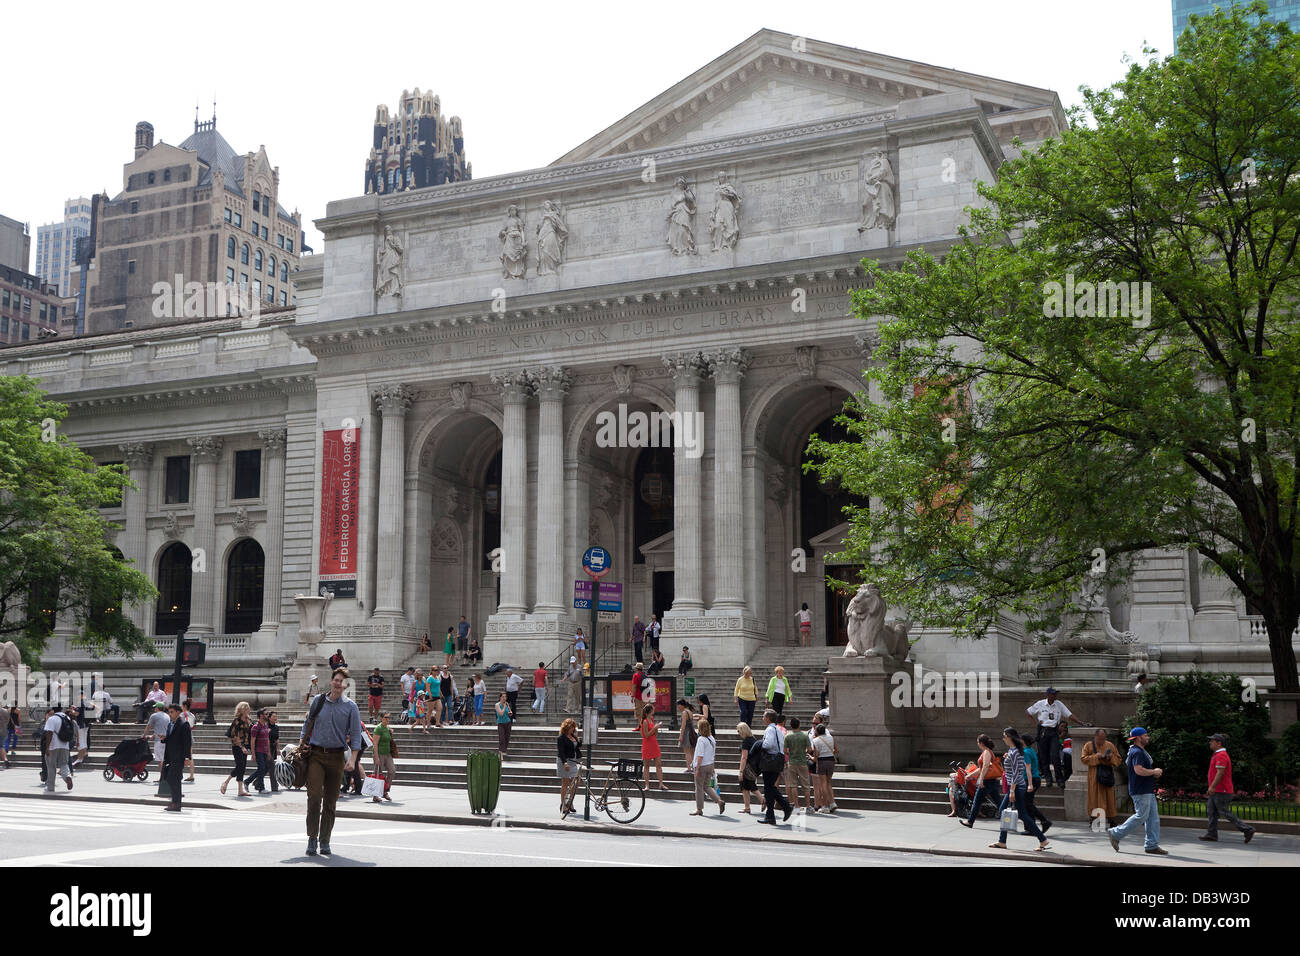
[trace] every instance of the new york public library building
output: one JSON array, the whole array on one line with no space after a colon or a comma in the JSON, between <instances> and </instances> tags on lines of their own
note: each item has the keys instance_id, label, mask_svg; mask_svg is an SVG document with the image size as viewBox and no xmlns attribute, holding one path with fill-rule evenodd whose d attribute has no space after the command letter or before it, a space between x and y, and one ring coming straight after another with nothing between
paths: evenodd
<instances>
[{"instance_id":1,"label":"new york public library building","mask_svg":"<svg viewBox=\"0 0 1300 956\"><path fill-rule=\"evenodd\" d=\"M782 660L772 649L798 643L795 611L808 603L821 664L845 642L845 597L824 584L843 533L842 499L800 468L809 434L837 435L829 424L871 360L874 325L852 316L849 290L862 283L864 256L895 264L919 244L939 254L953 240L976 191L1021 144L1030 149L1065 127L1055 92L762 30L544 168L331 202L323 219L324 253L302 259L295 308L265 313L253 328L236 317L31 344L0 351L4 374L30 374L71 410L62 430L101 462L125 462L138 489L104 514L121 526L114 545L148 574L162 592L157 606L128 611L166 654L179 627L208 640L208 673L252 701L275 702L299 646L296 595L333 591L322 651L341 647L354 668L405 666L426 631L435 646L464 613L483 643L485 663L553 661L578 626L572 593L588 545L607 547L623 594L623 618L607 634L625 642L634 615L663 617L662 649L671 668L686 643L698 669ZM1004 617L984 642L959 642L923 629L911 657L929 670L998 672L1006 714L1020 712L1046 685L1114 693L1116 717L1132 710L1132 674L1227 668L1272 683L1266 636L1229 585L1198 572L1194 554L1151 553L1122 600L1096 606L1083 647L1032 644L1017 620ZM932 727L899 727L897 733L969 750L971 721L949 713ZM99 665L125 694L157 664L108 658ZM46 670L85 665L63 627L45 655ZM805 550L805 571L791 569L794 549Z\"/></svg>"}]
</instances>

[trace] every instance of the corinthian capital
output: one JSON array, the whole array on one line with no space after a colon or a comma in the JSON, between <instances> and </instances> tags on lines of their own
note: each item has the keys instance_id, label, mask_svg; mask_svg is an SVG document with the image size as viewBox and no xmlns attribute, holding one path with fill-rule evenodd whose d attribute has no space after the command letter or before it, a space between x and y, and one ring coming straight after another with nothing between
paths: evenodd
<instances>
[{"instance_id":1,"label":"corinthian capital","mask_svg":"<svg viewBox=\"0 0 1300 956\"><path fill-rule=\"evenodd\" d=\"M551 401L562 400L572 384L572 379L567 369L561 366L547 366L532 370L531 374L537 394L541 400Z\"/></svg>"},{"instance_id":2,"label":"corinthian capital","mask_svg":"<svg viewBox=\"0 0 1300 956\"><path fill-rule=\"evenodd\" d=\"M739 383L752 359L751 353L747 349L732 347L715 351L706 356L710 371L716 382L720 384L735 384Z\"/></svg>"},{"instance_id":3,"label":"corinthian capital","mask_svg":"<svg viewBox=\"0 0 1300 956\"><path fill-rule=\"evenodd\" d=\"M264 453L267 457L280 456L284 454L287 437L287 431L283 428L271 428L259 430L258 435L262 442Z\"/></svg>"},{"instance_id":4,"label":"corinthian capital","mask_svg":"<svg viewBox=\"0 0 1300 956\"><path fill-rule=\"evenodd\" d=\"M140 467L147 467L152 461L154 447L152 443L142 442L119 443L119 450L129 468Z\"/></svg>"},{"instance_id":5,"label":"corinthian capital","mask_svg":"<svg viewBox=\"0 0 1300 956\"><path fill-rule=\"evenodd\" d=\"M706 363L700 352L679 352L663 356L663 362L673 375L675 386L679 388L697 386L705 371Z\"/></svg>"},{"instance_id":6,"label":"corinthian capital","mask_svg":"<svg viewBox=\"0 0 1300 956\"><path fill-rule=\"evenodd\" d=\"M501 388L504 400L508 403L515 403L526 402L532 391L532 380L527 371L523 369L500 373L494 373L491 377L491 381L496 385Z\"/></svg>"},{"instance_id":7,"label":"corinthian capital","mask_svg":"<svg viewBox=\"0 0 1300 956\"><path fill-rule=\"evenodd\" d=\"M380 386L372 392L372 397L384 417L393 416L403 417L415 397L412 392L406 385L396 384Z\"/></svg>"},{"instance_id":8,"label":"corinthian capital","mask_svg":"<svg viewBox=\"0 0 1300 956\"><path fill-rule=\"evenodd\" d=\"M186 439L191 448L193 457L198 461L217 461L223 444L223 438L216 436L199 436Z\"/></svg>"}]
</instances>

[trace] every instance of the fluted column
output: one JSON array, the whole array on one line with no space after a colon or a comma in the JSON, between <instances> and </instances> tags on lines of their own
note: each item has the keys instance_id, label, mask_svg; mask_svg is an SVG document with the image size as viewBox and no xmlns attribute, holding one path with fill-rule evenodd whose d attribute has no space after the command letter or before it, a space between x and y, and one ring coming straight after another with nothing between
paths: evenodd
<instances>
[{"instance_id":1,"label":"fluted column","mask_svg":"<svg viewBox=\"0 0 1300 956\"><path fill-rule=\"evenodd\" d=\"M535 574L536 612L563 613L566 607L563 586L565 562L563 411L565 396L572 382L566 368L553 366L536 370L534 374L539 402L538 481L536 531L537 536Z\"/></svg>"},{"instance_id":2,"label":"fluted column","mask_svg":"<svg viewBox=\"0 0 1300 956\"><path fill-rule=\"evenodd\" d=\"M135 442L118 445L127 466L129 477L136 486L136 490L124 489L122 506L124 519L123 556L146 576L151 576L149 556L146 552L147 543L146 522L148 507L149 476L154 453L152 443ZM128 618L142 630L147 630L150 608L147 603L129 607Z\"/></svg>"},{"instance_id":3,"label":"fluted column","mask_svg":"<svg viewBox=\"0 0 1300 956\"><path fill-rule=\"evenodd\" d=\"M679 446L674 448L674 601L671 612L676 613L698 614L702 609L701 510L701 458L687 455L687 449ZM663 361L673 374L675 389L675 407L680 428L685 428L689 415L694 429L700 409L699 385L705 367L699 353L679 353L664 357ZM696 438L702 442L703 435L697 433Z\"/></svg>"},{"instance_id":4,"label":"fluted column","mask_svg":"<svg viewBox=\"0 0 1300 956\"><path fill-rule=\"evenodd\" d=\"M265 468L265 495L266 509L262 622L259 631L275 634L279 627L282 595L284 512L285 448L287 432L283 427L260 430L258 434L263 443L262 458Z\"/></svg>"},{"instance_id":5,"label":"fluted column","mask_svg":"<svg viewBox=\"0 0 1300 956\"><path fill-rule=\"evenodd\" d=\"M497 613L522 614L527 612L525 561L527 550L527 503L526 499L527 465L526 424L527 403L533 384L525 371L493 375L492 379L502 390L504 410L503 427L501 510L501 602Z\"/></svg>"},{"instance_id":6,"label":"fluted column","mask_svg":"<svg viewBox=\"0 0 1300 956\"><path fill-rule=\"evenodd\" d=\"M714 609L731 610L744 608L744 557L740 393L740 384L751 357L749 352L740 348L727 348L708 355L709 367L715 382L714 426L715 442L714 467L714 538L716 551Z\"/></svg>"},{"instance_id":7,"label":"fluted column","mask_svg":"<svg viewBox=\"0 0 1300 956\"><path fill-rule=\"evenodd\" d=\"M187 630L191 634L216 634L215 596L217 576L221 571L215 549L216 471L223 443L220 437L202 436L186 439L192 450L194 469L193 495L192 499L194 510L193 551L203 551L202 571L195 571L192 576L190 625Z\"/></svg>"},{"instance_id":8,"label":"fluted column","mask_svg":"<svg viewBox=\"0 0 1300 956\"><path fill-rule=\"evenodd\" d=\"M376 390L373 396L382 417L377 549L377 577L375 617L400 618L404 615L402 597L404 576L403 568L405 487L404 463L405 453L404 427L405 415L414 397L405 385L388 385Z\"/></svg>"}]
</instances>

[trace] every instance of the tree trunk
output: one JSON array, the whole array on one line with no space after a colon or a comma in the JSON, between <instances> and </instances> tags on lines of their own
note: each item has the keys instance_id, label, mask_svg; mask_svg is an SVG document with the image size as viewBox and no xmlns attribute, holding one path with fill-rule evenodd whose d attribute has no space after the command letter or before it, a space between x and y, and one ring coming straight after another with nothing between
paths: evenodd
<instances>
[{"instance_id":1,"label":"tree trunk","mask_svg":"<svg viewBox=\"0 0 1300 956\"><path fill-rule=\"evenodd\" d=\"M1300 674L1297 669L1297 660L1292 642L1292 636L1297 624L1297 614L1279 613L1266 608L1264 616L1264 621L1268 635L1276 691L1280 693L1300 693Z\"/></svg>"}]
</instances>

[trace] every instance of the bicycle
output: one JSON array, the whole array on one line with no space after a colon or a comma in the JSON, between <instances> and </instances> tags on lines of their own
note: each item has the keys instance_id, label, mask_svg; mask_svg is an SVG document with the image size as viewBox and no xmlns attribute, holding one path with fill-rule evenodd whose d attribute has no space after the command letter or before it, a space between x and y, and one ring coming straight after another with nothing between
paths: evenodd
<instances>
[{"instance_id":1,"label":"bicycle","mask_svg":"<svg viewBox=\"0 0 1300 956\"><path fill-rule=\"evenodd\" d=\"M619 759L615 761L608 761L609 768L603 788L598 794L593 794L596 811L605 811L613 821L623 824L631 824L643 813L645 805L645 792L640 780L642 765L640 760ZM578 779L580 785L587 784L589 771L586 766L581 766Z\"/></svg>"}]
</instances>

